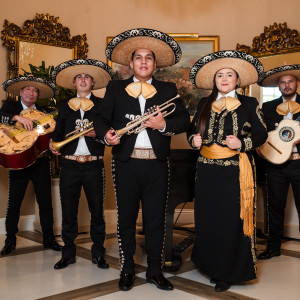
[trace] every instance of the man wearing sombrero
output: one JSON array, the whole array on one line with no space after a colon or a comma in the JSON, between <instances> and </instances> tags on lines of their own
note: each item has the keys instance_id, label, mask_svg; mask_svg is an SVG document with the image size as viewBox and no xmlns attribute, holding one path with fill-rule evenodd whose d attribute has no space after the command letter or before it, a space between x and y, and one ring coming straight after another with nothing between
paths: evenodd
<instances>
[{"instance_id":1,"label":"man wearing sombrero","mask_svg":"<svg viewBox=\"0 0 300 300\"><path fill-rule=\"evenodd\" d=\"M40 222L43 234L43 244L45 248L49 248L56 251L60 251L62 247L55 241L53 230L53 213L51 193L50 165L48 153L44 153L41 157L36 160L33 164L26 168L18 170L9 170L9 192L6 219L6 237L5 244L0 255L6 255L11 253L16 247L16 234L18 231L18 225L20 214L20 209L25 193L27 187L30 180L32 181L34 188L37 202L39 206ZM19 101L8 100L4 101L2 108L0 110L0 121L5 124L12 125L17 121L23 124L26 130L33 130L33 123L31 119L24 117L20 115L21 111L27 108L34 108L46 112L44 109L36 104L36 99L49 99L55 96L56 90L55 85L43 79L34 77L18 77L7 80L3 83L2 88L8 93L19 97Z\"/></svg>"},{"instance_id":2,"label":"man wearing sombrero","mask_svg":"<svg viewBox=\"0 0 300 300\"><path fill-rule=\"evenodd\" d=\"M188 141L193 148L200 151L197 166L197 174L195 184L195 240L191 259L200 270L211 278L211 283L215 284L215 292L223 292L229 289L232 283L247 281L256 278L255 231L255 215L256 199L255 168L251 150L263 144L267 138L267 133L258 102L255 98L238 94L236 90L239 87L245 87L256 82L263 71L262 65L256 58L243 52L228 50L209 54L201 58L195 63L190 72L190 80L196 87L213 90L210 95L199 100L197 110L188 133Z\"/></svg>"},{"instance_id":3,"label":"man wearing sombrero","mask_svg":"<svg viewBox=\"0 0 300 300\"><path fill-rule=\"evenodd\" d=\"M260 260L269 259L275 256L280 256L281 240L283 236L284 220L284 215L289 187L291 184L298 214L300 218L300 146L299 141L294 146L290 158L284 164L273 164L270 162L266 162L267 174L267 211L269 222L267 248L258 257ZM259 85L266 87L278 87L282 95L281 97L269 102L263 103L262 109L264 114L268 131L273 131L282 120L290 119L296 120L300 115L300 97L297 92L300 82L300 65L285 65L280 67L272 69L264 73L259 81Z\"/></svg>"},{"instance_id":4,"label":"man wearing sombrero","mask_svg":"<svg viewBox=\"0 0 300 300\"><path fill-rule=\"evenodd\" d=\"M55 150L51 140L49 145L52 152L57 155L62 155L62 160L60 178L60 192L62 208L62 238L65 245L62 252L62 258L54 266L55 269L61 269L76 262L76 248L74 241L78 234L78 226L77 221L78 207L82 186L84 189L91 215L91 220L90 233L93 244L91 249L92 255L92 262L102 269L107 269L109 266L104 258L105 254L104 242L105 238L104 202L105 180L105 175L103 158L104 152L104 144L97 140L94 130L92 130L64 145L60 153ZM54 70L52 76L53 80L60 86L70 89L74 89L77 93L77 98L61 100L58 104L58 117L55 129L52 135L52 141L59 142L66 140L66 135L77 130L79 132L88 128L87 125L94 121L96 113L101 103L102 99L93 95L92 89L100 89L106 86L109 80L113 78L113 72L111 68L101 61L90 59L78 59L65 62L57 66Z\"/></svg>"},{"instance_id":5,"label":"man wearing sombrero","mask_svg":"<svg viewBox=\"0 0 300 300\"><path fill-rule=\"evenodd\" d=\"M127 291L133 287L135 270L133 258L136 246L135 233L140 200L142 204L144 232L148 266L146 274L147 282L155 284L159 289L172 290L173 286L162 274L163 248L165 228L165 212L167 203L168 185L168 160L171 136L186 131L189 125L189 114L180 100L175 101L176 107L175 111L164 118L161 112L142 123L145 128L139 134L125 135L120 138L113 131L125 127L128 122L143 114L151 107L156 107L177 95L177 90L175 84L156 80L152 75L156 67L164 67L172 65L178 62L181 56L181 51L179 46L173 38L157 30L139 28L126 31L113 38L106 48L106 55L111 61L125 65L130 66L133 71L133 76L126 80L111 81L108 85L99 116L94 123L97 136L108 144L113 146L112 170L116 197L118 217L118 235L121 271L119 285L120 290Z\"/></svg>"}]
</instances>

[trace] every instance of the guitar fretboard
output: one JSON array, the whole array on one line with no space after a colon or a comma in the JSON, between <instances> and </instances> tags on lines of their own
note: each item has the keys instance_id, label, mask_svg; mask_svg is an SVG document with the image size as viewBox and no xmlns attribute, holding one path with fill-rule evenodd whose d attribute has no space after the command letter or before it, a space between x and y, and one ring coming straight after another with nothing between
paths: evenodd
<instances>
[{"instance_id":1,"label":"guitar fretboard","mask_svg":"<svg viewBox=\"0 0 300 300\"><path fill-rule=\"evenodd\" d=\"M1 131L5 134L11 139L15 142L17 143L19 142L16 138L16 136L27 131L25 128L17 128L15 127L11 130L9 130L5 128L1 128ZM36 120L32 120L33 122L33 128L35 128L39 125L46 122L54 117L53 115L50 115Z\"/></svg>"}]
</instances>

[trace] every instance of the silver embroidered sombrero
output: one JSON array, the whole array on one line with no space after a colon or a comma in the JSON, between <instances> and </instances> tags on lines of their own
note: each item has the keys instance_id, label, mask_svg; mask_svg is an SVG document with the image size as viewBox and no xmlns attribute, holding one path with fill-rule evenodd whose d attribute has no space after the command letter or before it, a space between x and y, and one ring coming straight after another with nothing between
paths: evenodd
<instances>
[{"instance_id":1,"label":"silver embroidered sombrero","mask_svg":"<svg viewBox=\"0 0 300 300\"><path fill-rule=\"evenodd\" d=\"M140 28L136 28L121 33L112 39L107 46L105 52L108 59L114 62L124 65L129 65L131 60L131 56L133 52L139 49L146 49L150 50L155 53L156 59L156 63L157 67L164 67L173 65L177 63L180 59L182 55L181 49L178 43L170 36L160 31L152 29Z\"/></svg>"},{"instance_id":2,"label":"silver embroidered sombrero","mask_svg":"<svg viewBox=\"0 0 300 300\"><path fill-rule=\"evenodd\" d=\"M222 69L227 68L233 69L239 74L240 82L240 87L244 87L257 82L258 78L264 72L263 67L260 61L251 55L244 52L237 51L233 50L227 50L223 51L220 51L209 54L199 59L193 66L190 71L190 80L196 87L204 89L213 89L214 79L216 72Z\"/></svg>"},{"instance_id":3,"label":"silver embroidered sombrero","mask_svg":"<svg viewBox=\"0 0 300 300\"><path fill-rule=\"evenodd\" d=\"M75 90L74 83L74 78L79 74L87 74L94 78L95 83L93 89L100 89L105 87L111 79L114 79L114 73L112 69L106 64L104 62L92 59L76 59L74 60L70 60L62 63L56 67L52 73L52 80L58 85L65 88L71 89Z\"/></svg>"},{"instance_id":4,"label":"silver embroidered sombrero","mask_svg":"<svg viewBox=\"0 0 300 300\"><path fill-rule=\"evenodd\" d=\"M3 90L15 96L20 96L20 90L25 87L34 87L38 89L39 91L39 99L49 99L53 98L56 94L57 93L57 89L54 83L53 83L41 78L31 76L25 77L17 77L10 79L6 80L2 85Z\"/></svg>"},{"instance_id":5,"label":"silver embroidered sombrero","mask_svg":"<svg viewBox=\"0 0 300 300\"><path fill-rule=\"evenodd\" d=\"M293 65L286 65L275 68L267 71L260 76L258 83L259 85L265 87L277 87L279 79L283 76L293 76L300 80L300 64L297 64Z\"/></svg>"}]
</instances>

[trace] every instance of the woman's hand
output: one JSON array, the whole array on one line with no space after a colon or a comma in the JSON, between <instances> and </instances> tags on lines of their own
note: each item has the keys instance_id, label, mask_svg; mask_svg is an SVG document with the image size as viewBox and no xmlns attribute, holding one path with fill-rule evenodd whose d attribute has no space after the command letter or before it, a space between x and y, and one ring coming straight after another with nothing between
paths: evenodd
<instances>
[{"instance_id":1,"label":"woman's hand","mask_svg":"<svg viewBox=\"0 0 300 300\"><path fill-rule=\"evenodd\" d=\"M200 133L199 133L195 135L194 136L192 141L192 145L196 148L200 148L202 144L202 139L200 135Z\"/></svg>"},{"instance_id":2,"label":"woman's hand","mask_svg":"<svg viewBox=\"0 0 300 300\"><path fill-rule=\"evenodd\" d=\"M227 135L229 136L226 136L226 144L228 148L233 149L240 149L242 145L241 141L235 136L231 135Z\"/></svg>"}]
</instances>

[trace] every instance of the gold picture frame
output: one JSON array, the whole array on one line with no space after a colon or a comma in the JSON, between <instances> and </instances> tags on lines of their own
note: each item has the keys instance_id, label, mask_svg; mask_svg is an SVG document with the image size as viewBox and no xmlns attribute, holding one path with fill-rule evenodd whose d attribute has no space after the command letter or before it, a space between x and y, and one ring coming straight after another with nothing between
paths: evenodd
<instances>
[{"instance_id":1,"label":"gold picture frame","mask_svg":"<svg viewBox=\"0 0 300 300\"><path fill-rule=\"evenodd\" d=\"M219 50L219 36L200 36L196 33L171 33L170 35L178 42L182 50L182 58L176 65L161 69L157 69L154 75L157 79L176 83L179 92L191 116L195 113L199 99L209 94L209 91L204 90L193 87L189 80L189 73L192 66L198 59L205 55ZM107 59L107 64L115 71L117 79L126 79L132 75L131 71L128 66L124 66L114 63ZM107 37L107 44L114 38L112 37Z\"/></svg>"}]
</instances>

